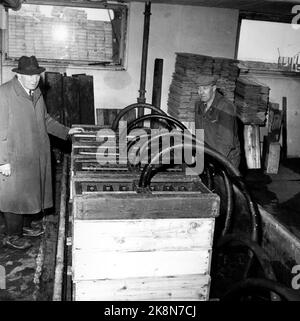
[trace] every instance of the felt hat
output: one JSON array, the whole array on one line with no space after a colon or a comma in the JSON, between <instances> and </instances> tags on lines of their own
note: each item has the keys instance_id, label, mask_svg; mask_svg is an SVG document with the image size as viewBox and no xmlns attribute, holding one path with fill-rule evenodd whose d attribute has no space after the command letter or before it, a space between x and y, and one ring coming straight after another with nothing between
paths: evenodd
<instances>
[{"instance_id":1,"label":"felt hat","mask_svg":"<svg viewBox=\"0 0 300 321\"><path fill-rule=\"evenodd\" d=\"M196 84L199 86L203 86L216 85L218 78L217 76L213 75L199 75L196 80Z\"/></svg>"},{"instance_id":2,"label":"felt hat","mask_svg":"<svg viewBox=\"0 0 300 321\"><path fill-rule=\"evenodd\" d=\"M24 56L20 57L18 62L18 66L17 68L13 68L12 71L20 74L29 75L33 75L42 73L45 69L44 67L40 67L37 60L35 56L27 57L29 56Z\"/></svg>"}]
</instances>

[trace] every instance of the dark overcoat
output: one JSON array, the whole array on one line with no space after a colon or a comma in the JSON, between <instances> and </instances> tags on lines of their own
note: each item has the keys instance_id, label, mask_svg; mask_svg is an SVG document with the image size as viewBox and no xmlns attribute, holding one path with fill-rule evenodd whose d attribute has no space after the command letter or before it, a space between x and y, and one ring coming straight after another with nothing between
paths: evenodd
<instances>
[{"instance_id":1,"label":"dark overcoat","mask_svg":"<svg viewBox=\"0 0 300 321\"><path fill-rule=\"evenodd\" d=\"M204 140L206 144L222 154L234 165L238 168L240 161L240 144L238 134L238 127L235 107L232 103L219 93L216 91L215 97L208 111L206 113L203 102L197 101L195 105L195 129L204 129Z\"/></svg>"},{"instance_id":2,"label":"dark overcoat","mask_svg":"<svg viewBox=\"0 0 300 321\"><path fill-rule=\"evenodd\" d=\"M33 214L38 213L42 210L53 206L52 191L50 144L48 134L49 133L63 139L67 138L69 128L62 125L49 116L46 109L45 103L39 88L35 89L33 99L28 95L16 77L0 86L0 165L9 163L11 166L11 175L7 177L0 173L0 211L21 214Z\"/></svg>"}]
</instances>

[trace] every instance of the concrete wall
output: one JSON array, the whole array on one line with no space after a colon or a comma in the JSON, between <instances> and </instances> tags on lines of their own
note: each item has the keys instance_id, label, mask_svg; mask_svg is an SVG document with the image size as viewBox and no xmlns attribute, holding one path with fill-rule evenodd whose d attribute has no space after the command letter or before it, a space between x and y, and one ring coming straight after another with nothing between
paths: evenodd
<instances>
[{"instance_id":1,"label":"concrete wall","mask_svg":"<svg viewBox=\"0 0 300 321\"><path fill-rule=\"evenodd\" d=\"M160 58L164 60L162 95L162 108L166 111L168 93L175 65L175 52L186 52L231 58L234 57L239 10L160 4L152 4L150 23L150 30L146 87L146 102L151 103L152 97L153 71L155 58ZM69 75L77 73L85 73L94 76L95 108L122 108L137 101L139 87L144 19L144 3L135 3L130 4L128 27L127 55L126 70L98 70L90 68L78 68L56 69L61 72L65 72ZM10 79L12 75L10 71L13 66L5 66L3 70L3 81ZM54 70L47 66L47 70Z\"/></svg>"}]
</instances>

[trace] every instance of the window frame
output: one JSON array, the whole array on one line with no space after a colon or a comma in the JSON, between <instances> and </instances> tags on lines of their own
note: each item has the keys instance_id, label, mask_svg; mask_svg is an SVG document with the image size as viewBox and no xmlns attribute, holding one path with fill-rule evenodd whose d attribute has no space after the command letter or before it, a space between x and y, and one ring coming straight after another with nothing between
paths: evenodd
<instances>
[{"instance_id":1,"label":"window frame","mask_svg":"<svg viewBox=\"0 0 300 321\"><path fill-rule=\"evenodd\" d=\"M291 23L293 16L292 14L281 15L277 14L267 13L261 13L246 11L241 10L239 13L239 16L237 30L237 35L235 47L235 52L234 56L237 60L240 37L241 28L242 20L252 20L270 22L287 23Z\"/></svg>"},{"instance_id":2,"label":"window frame","mask_svg":"<svg viewBox=\"0 0 300 321\"><path fill-rule=\"evenodd\" d=\"M75 2L58 1L43 1L43 2L36 0L29 0L24 4L39 5L58 6L97 9L116 9L114 8L122 9L121 32L120 52L119 57L120 63L113 63L107 64L103 62L96 63L78 60L56 59L46 59L37 57L41 64L51 67L65 67L77 69L99 69L126 70L127 66L126 59L127 55L128 27L129 7L127 3L106 2L104 3L94 2L83 0L79 0ZM19 58L13 58L8 56L9 40L9 12L6 8L7 29L3 30L2 41L3 54L2 57L2 64L5 66L15 66Z\"/></svg>"}]
</instances>

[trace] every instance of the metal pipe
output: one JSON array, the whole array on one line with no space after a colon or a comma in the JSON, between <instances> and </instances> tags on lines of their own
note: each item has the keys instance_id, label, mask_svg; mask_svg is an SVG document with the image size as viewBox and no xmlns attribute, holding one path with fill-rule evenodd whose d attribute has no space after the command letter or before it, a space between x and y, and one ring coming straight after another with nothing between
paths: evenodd
<instances>
[{"instance_id":1,"label":"metal pipe","mask_svg":"<svg viewBox=\"0 0 300 321\"><path fill-rule=\"evenodd\" d=\"M61 187L60 210L59 223L57 248L56 261L55 271L54 284L53 297L53 301L62 301L62 288L63 278L64 260L65 238L66 233L65 229L66 217L66 212L67 178L68 156L64 154L63 164L63 168L61 182Z\"/></svg>"},{"instance_id":2,"label":"metal pipe","mask_svg":"<svg viewBox=\"0 0 300 321\"><path fill-rule=\"evenodd\" d=\"M139 97L137 98L137 102L140 103L145 103L146 101L145 97L146 89L145 91L146 77L147 65L148 51L149 33L150 25L151 5L151 1L147 1L145 4L144 20L144 24L143 43L142 50L141 71L140 86L139 93ZM144 115L144 111L142 110L138 110L138 117L140 117Z\"/></svg>"},{"instance_id":3,"label":"metal pipe","mask_svg":"<svg viewBox=\"0 0 300 321\"><path fill-rule=\"evenodd\" d=\"M153 80L152 99L152 105L153 105L159 108L161 107L161 97L162 85L163 65L163 59L159 59L157 58L155 59L154 72Z\"/></svg>"},{"instance_id":4,"label":"metal pipe","mask_svg":"<svg viewBox=\"0 0 300 321\"><path fill-rule=\"evenodd\" d=\"M154 70L153 82L152 93L152 105L157 106L155 107L161 108L161 97L162 85L163 65L163 59L159 59L157 58L155 59ZM155 122L150 121L152 122L151 123L150 127L153 128L159 128L159 125Z\"/></svg>"}]
</instances>

